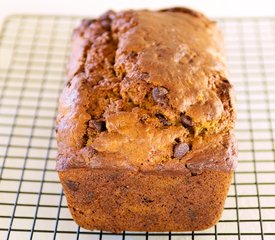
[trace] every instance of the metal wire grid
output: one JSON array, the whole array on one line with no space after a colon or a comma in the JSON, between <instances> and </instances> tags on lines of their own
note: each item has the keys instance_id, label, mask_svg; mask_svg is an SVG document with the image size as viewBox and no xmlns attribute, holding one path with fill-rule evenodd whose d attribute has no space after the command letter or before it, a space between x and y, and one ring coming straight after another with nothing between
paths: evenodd
<instances>
[{"instance_id":1,"label":"metal wire grid","mask_svg":"<svg viewBox=\"0 0 275 240\"><path fill-rule=\"evenodd\" d=\"M143 233L125 232L119 235L98 231L89 231L80 228L72 221L55 169L56 144L54 138L54 121L58 97L64 83L64 69L70 52L69 43L72 28L79 22L80 17L36 16L10 16L4 23L0 39L0 199L0 239L108 239L159 240L170 239L176 240L185 239L231 239L263 239L268 240L275 239L275 100L275 18L255 19L219 19L219 23L224 31L232 80L235 85L238 104L238 112L237 137L239 141L239 165L230 189L222 219L215 227L202 232L172 233Z\"/></svg>"}]
</instances>

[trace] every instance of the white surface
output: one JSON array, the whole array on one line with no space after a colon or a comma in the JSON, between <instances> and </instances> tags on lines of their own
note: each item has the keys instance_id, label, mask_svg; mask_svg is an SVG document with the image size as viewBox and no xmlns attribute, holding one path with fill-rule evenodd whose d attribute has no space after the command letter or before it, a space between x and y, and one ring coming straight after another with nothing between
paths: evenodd
<instances>
[{"instance_id":1,"label":"white surface","mask_svg":"<svg viewBox=\"0 0 275 240\"><path fill-rule=\"evenodd\" d=\"M147 0L96 0L98 1L90 0L7 0L0 0L0 21L6 16L14 13L55 14L80 15L96 16L109 9L114 9L116 10L132 8L134 9L139 8L152 8L150 9L177 6L186 6L194 8L203 12L209 16L212 17L260 16L271 16L275 15L275 1L271 0L214 0L209 0L205 1L199 0Z\"/></svg>"}]
</instances>

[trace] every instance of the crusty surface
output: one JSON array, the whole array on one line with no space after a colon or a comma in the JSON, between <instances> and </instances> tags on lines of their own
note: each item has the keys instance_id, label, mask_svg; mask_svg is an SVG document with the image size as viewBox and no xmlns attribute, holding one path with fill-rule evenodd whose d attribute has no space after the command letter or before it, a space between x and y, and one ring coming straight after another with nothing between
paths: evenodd
<instances>
[{"instance_id":1,"label":"crusty surface","mask_svg":"<svg viewBox=\"0 0 275 240\"><path fill-rule=\"evenodd\" d=\"M198 167L199 171L206 169L216 169L227 171L234 169L236 155L235 142L232 130L235 119L234 104L231 85L227 79L227 75L221 36L215 24L202 15L193 11L181 8L176 8L156 12L148 11L129 11L117 13L109 12L96 20L85 20L73 33L73 49L68 68L68 82L61 97L57 125L58 156L57 169L61 170L74 167L114 167L145 171L155 169L175 169L185 171ZM174 157L173 151L177 143L187 143L191 150L180 159ZM101 120L106 124L106 131L94 131L90 122ZM191 126L183 125L181 116L186 116L191 122ZM165 89L165 96L153 95L156 89Z\"/></svg>"},{"instance_id":2,"label":"crusty surface","mask_svg":"<svg viewBox=\"0 0 275 240\"><path fill-rule=\"evenodd\" d=\"M93 169L73 169L60 172L60 178L63 184L69 208L74 219L80 226L89 229L97 229L115 232L119 232L124 230L137 231L163 232L174 231L189 231L202 230L213 226L219 219L222 212L224 203L228 189L230 185L232 172L229 174L221 171L207 170L199 175L191 177L180 174L175 174L143 173L134 171L122 170L115 171L111 170Z\"/></svg>"},{"instance_id":3,"label":"crusty surface","mask_svg":"<svg viewBox=\"0 0 275 240\"><path fill-rule=\"evenodd\" d=\"M74 31L72 53L68 66L68 80L60 99L59 111L57 119L57 140L58 144L57 169L68 201L68 205L75 220L79 225L88 229L98 229L118 232L123 230L146 231L186 231L206 229L216 223L220 217L236 163L237 150L233 130L235 122L234 102L231 84L228 80L221 36L215 24L200 13L184 8L174 8L158 11L126 11L117 13L110 11L95 20L83 20L82 24Z\"/></svg>"}]
</instances>

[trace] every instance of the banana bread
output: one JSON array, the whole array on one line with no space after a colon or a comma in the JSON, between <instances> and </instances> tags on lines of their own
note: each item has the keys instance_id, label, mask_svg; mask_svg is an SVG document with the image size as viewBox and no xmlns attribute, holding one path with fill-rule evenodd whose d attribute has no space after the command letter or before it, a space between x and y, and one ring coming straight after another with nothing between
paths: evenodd
<instances>
[{"instance_id":1,"label":"banana bread","mask_svg":"<svg viewBox=\"0 0 275 240\"><path fill-rule=\"evenodd\" d=\"M73 219L83 228L119 232L124 230L135 231L189 231L206 229L214 225L220 218L235 166L237 153L234 135L235 111L232 86L228 80L222 37L215 23L196 11L184 8L173 8L157 11L125 11L117 13L109 11L97 19L85 19L73 33L72 52L68 66L68 81L60 98L59 111L57 119L57 140L58 144L57 169Z\"/></svg>"}]
</instances>

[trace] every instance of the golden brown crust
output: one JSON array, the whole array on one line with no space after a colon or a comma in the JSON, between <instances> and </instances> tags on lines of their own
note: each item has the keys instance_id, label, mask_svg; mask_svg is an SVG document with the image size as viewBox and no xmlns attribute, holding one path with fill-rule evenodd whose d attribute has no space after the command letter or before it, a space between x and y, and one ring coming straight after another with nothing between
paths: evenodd
<instances>
[{"instance_id":1,"label":"golden brown crust","mask_svg":"<svg viewBox=\"0 0 275 240\"><path fill-rule=\"evenodd\" d=\"M57 120L59 151L60 166L83 166L83 157L81 153L92 150L93 154L85 154L84 161L89 166L93 166L92 162L96 161L100 165L114 161L127 162L124 166L146 170L147 165L156 165L160 162L165 165L185 165L186 160L193 161L188 155L193 155L197 142L216 141L216 134L232 135L231 130L234 124L235 115L230 83L226 80L227 76L221 41L221 36L214 23L202 15L191 10L177 8L157 12L141 11L136 12L130 11L118 13L108 12L97 20L84 20L81 26L75 30L73 37L73 51L69 65L68 82L61 97L58 119ZM173 148L175 144L175 138L192 145L192 149L180 162L173 158ZM97 134L89 128L89 121L96 119L105 119L108 132ZM227 151L225 158L231 160L233 164L226 164L221 158L218 164L213 165L214 169L230 170L234 163L236 154L227 155L235 151ZM192 119L193 124L191 132L180 121L180 117L183 113ZM65 158L69 154L77 154L77 159L73 158L74 164ZM234 148L234 137L233 135L230 145ZM160 96L159 89L165 91L164 95ZM137 144L142 147L136 149ZM222 141L218 144L224 145ZM124 127L119 126L123 123Z\"/></svg>"},{"instance_id":2,"label":"golden brown crust","mask_svg":"<svg viewBox=\"0 0 275 240\"><path fill-rule=\"evenodd\" d=\"M175 190L188 195L192 188L213 192L213 188L217 183L222 184L216 203L212 203L213 220L208 222L209 226L215 222L220 215L233 170L236 165L237 150L233 130L235 122L235 112L232 86L228 80L222 38L215 24L200 13L186 8L174 8L158 11L126 11L118 13L110 11L95 20L83 20L82 24L74 31L72 53L68 66L68 81L61 96L57 121L57 137L58 147L57 168L73 215L81 226L116 231L124 230L177 231L201 229L207 226L204 217L210 218L210 212L205 213L198 222L190 224L190 217L183 202L177 203L184 211L175 216L188 218L185 223L177 225L168 215L167 226L155 221L152 226L143 228L138 216L132 226L123 223L119 227L108 222L96 225L94 221L100 221L100 213L93 215L88 208L100 206L98 202L85 204L79 196L79 203L75 204L77 197L74 193L80 194L78 184L83 185L85 181L90 187L96 188L91 182L94 175L101 174L97 188L98 194L103 194L101 183L108 188L109 176L116 172L123 172L131 175L133 189L142 176L149 176L143 184L153 181L155 175L160 176L151 188L155 190L160 182L175 179ZM192 185L177 189L177 181L193 181L194 177L201 180L207 177L209 183L204 186ZM125 202L131 203L130 198L137 199L136 192L129 191L129 196L125 196ZM88 212L84 217L73 211L72 207L84 210ZM121 178L111 191L116 191L125 180ZM140 187L141 194L146 194L152 190ZM168 190L161 192L155 192L165 198L164 194L170 194ZM197 210L201 208L203 203L197 199ZM150 220L156 213L147 211ZM167 200L171 206L178 200ZM161 210L152 204L153 212ZM115 221L115 215L110 215L110 221ZM90 191L86 188L82 188L85 194ZM71 187L65 188L68 181ZM139 208L135 211L142 211L143 207Z\"/></svg>"}]
</instances>

